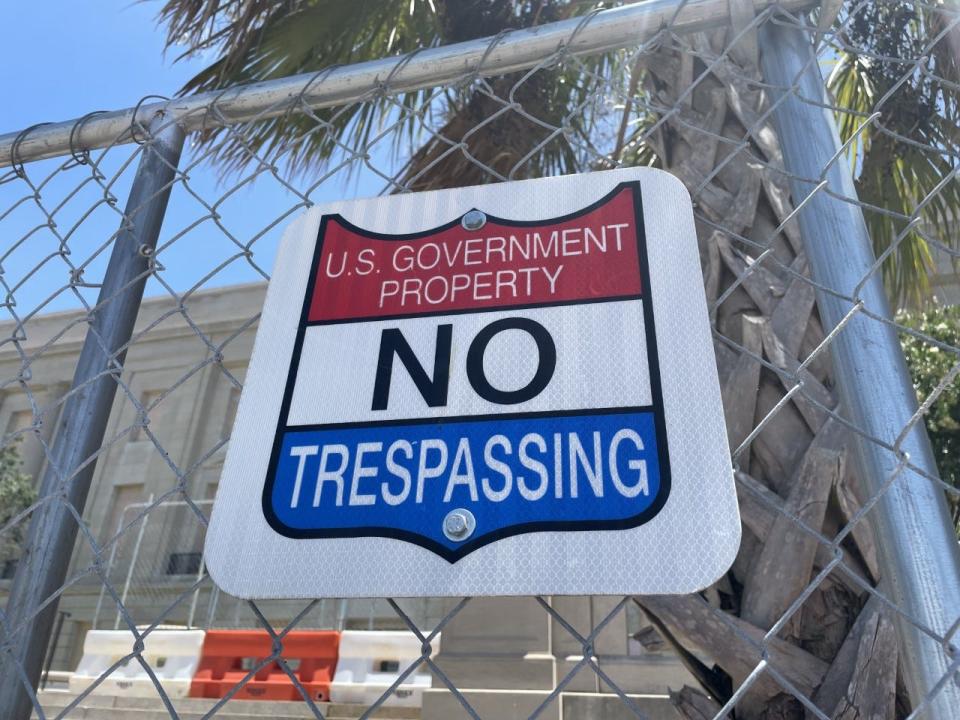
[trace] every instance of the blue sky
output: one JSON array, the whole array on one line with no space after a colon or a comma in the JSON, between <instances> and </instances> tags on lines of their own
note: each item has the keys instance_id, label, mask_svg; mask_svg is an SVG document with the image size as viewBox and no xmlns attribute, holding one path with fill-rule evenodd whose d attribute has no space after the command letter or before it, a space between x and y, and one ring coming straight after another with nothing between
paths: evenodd
<instances>
[{"instance_id":1,"label":"blue sky","mask_svg":"<svg viewBox=\"0 0 960 720\"><path fill-rule=\"evenodd\" d=\"M97 110L110 110L133 106L146 95L171 95L203 64L197 60L174 62L175 52L164 54L164 35L155 21L160 1L102 0L87 2L60 0L8 3L4 5L7 31L0 46L0 83L6 98L0 110L0 133L14 132L40 122L69 120ZM104 200L112 195L122 208L135 164L125 167L134 146L114 148L100 162L106 181L94 183L89 167L78 166L57 172L64 159L31 163L26 167L31 186L19 178L0 185L0 270L4 284L13 291L16 315L77 307L81 300L66 287L72 266L84 268L83 279L95 286L106 262L105 244L118 225L120 215ZM261 276L251 263L241 258L219 267L241 249L227 236L228 232L241 246L254 239L252 263L269 272L278 239L289 218L271 227L275 220L299 201L277 181L265 175L229 194L238 177L223 183L207 163L189 169L189 186L196 196L179 187L174 189L160 241L163 280L178 293L201 283L204 288L255 280ZM384 185L380 180L362 174L348 183L341 177L325 182L310 196L314 202L378 194ZM218 201L222 227L213 220L208 207ZM40 206L29 197L47 176L52 178L40 188ZM148 296L167 292L163 286L151 280ZM293 180L296 188L313 184L312 177ZM89 302L95 298L96 288L80 290ZM189 149L180 167L190 166ZM60 253L65 238L70 255Z\"/></svg>"},{"instance_id":2,"label":"blue sky","mask_svg":"<svg viewBox=\"0 0 960 720\"><path fill-rule=\"evenodd\" d=\"M172 63L172 57L163 57L164 36L157 28L154 18L160 2L141 3L130 0L96 0L90 3L71 0L38 0L34 2L5 3L6 31L0 50L0 76L7 100L2 111L3 132L45 121L70 119L96 109L112 109L134 105L145 94L171 94L201 66L197 63Z\"/></svg>"}]
</instances>

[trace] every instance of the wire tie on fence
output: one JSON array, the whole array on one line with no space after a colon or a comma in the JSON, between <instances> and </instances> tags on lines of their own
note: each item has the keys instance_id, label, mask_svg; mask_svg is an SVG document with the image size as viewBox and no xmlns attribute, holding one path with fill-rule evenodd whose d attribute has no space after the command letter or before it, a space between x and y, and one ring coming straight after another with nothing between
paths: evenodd
<instances>
[{"instance_id":1,"label":"wire tie on fence","mask_svg":"<svg viewBox=\"0 0 960 720\"><path fill-rule=\"evenodd\" d=\"M400 72L412 61L415 56L421 52L424 48L417 48L412 51L404 55L391 69L384 80L376 83L378 90L384 94L389 94L390 90L389 86Z\"/></svg>"},{"instance_id":2,"label":"wire tie on fence","mask_svg":"<svg viewBox=\"0 0 960 720\"><path fill-rule=\"evenodd\" d=\"M138 122L137 118L141 108L146 101L153 98L170 102L170 97L159 95L146 95L140 99L134 107L129 128L131 140L138 145L142 145L152 139L152 137L147 137L141 141L137 136L137 127L149 134L148 129Z\"/></svg>"},{"instance_id":3,"label":"wire tie on fence","mask_svg":"<svg viewBox=\"0 0 960 720\"><path fill-rule=\"evenodd\" d=\"M233 129L223 116L219 112L216 108L217 103L226 93L232 89L231 87L224 88L208 102L206 106L203 110L202 118L199 126L196 130L198 136L203 134L210 130L215 130L219 128L208 128L206 124L208 117L212 115L219 116L225 123L218 129L225 129L231 132Z\"/></svg>"},{"instance_id":4,"label":"wire tie on fence","mask_svg":"<svg viewBox=\"0 0 960 720\"><path fill-rule=\"evenodd\" d=\"M566 42L561 42L554 54L559 61L570 55L569 49L576 38L589 24L594 18L597 15L606 8L599 6L584 16L571 33Z\"/></svg>"},{"instance_id":5,"label":"wire tie on fence","mask_svg":"<svg viewBox=\"0 0 960 720\"><path fill-rule=\"evenodd\" d=\"M335 70L344 66L341 64L334 64L315 73L304 85L296 97L296 101L285 111L284 118L288 117L293 111L298 104L304 104L310 107L305 101L305 96L314 83L323 81Z\"/></svg>"},{"instance_id":6,"label":"wire tie on fence","mask_svg":"<svg viewBox=\"0 0 960 720\"><path fill-rule=\"evenodd\" d=\"M472 82L480 77L481 71L494 48L513 30L509 28L503 28L491 39L484 52L473 71L467 74L465 78L468 82Z\"/></svg>"},{"instance_id":7,"label":"wire tie on fence","mask_svg":"<svg viewBox=\"0 0 960 720\"><path fill-rule=\"evenodd\" d=\"M69 146L70 154L77 163L84 165L89 162L89 150L85 149L80 149L79 154L75 144L75 140L86 121L96 115L108 112L104 110L99 110L90 112L84 115L76 121L71 129L69 139Z\"/></svg>"},{"instance_id":8,"label":"wire tie on fence","mask_svg":"<svg viewBox=\"0 0 960 720\"><path fill-rule=\"evenodd\" d=\"M15 139L11 147L10 157L11 165L16 175L21 178L25 178L26 174L22 162L19 157L19 146L29 133L38 128L52 123L44 122L32 125L26 128L19 133Z\"/></svg>"}]
</instances>

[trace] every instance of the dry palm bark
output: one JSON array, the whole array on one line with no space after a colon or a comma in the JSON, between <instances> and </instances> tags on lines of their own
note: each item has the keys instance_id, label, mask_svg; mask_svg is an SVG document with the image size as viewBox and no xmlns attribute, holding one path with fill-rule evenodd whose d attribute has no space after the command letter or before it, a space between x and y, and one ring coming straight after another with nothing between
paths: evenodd
<instances>
[{"instance_id":1,"label":"dry palm bark","mask_svg":"<svg viewBox=\"0 0 960 720\"><path fill-rule=\"evenodd\" d=\"M677 643L706 652L731 679L734 691L760 663L762 637L790 613L766 646L769 671L757 675L736 706L737 719L803 718L808 711L774 676L779 674L830 718L894 718L896 701L896 641L891 621L862 588L877 581L875 538L864 519L840 543L845 570L834 565L826 577L821 576L837 555L830 543L860 507L848 433L829 413L838 410L837 392L826 352L800 367L823 339L798 229L788 218L793 210L774 129L765 118L767 99L761 90L756 37L747 29L732 51L722 52L740 29L689 37L697 56L664 48L646 59L646 89L653 105L672 109L651 139L663 167L686 183L697 204L702 265L716 333L716 351L731 450L735 452L760 424L764 427L735 457L744 533L740 554L725 583L698 597L650 597L637 599ZM720 707L690 688L674 695L674 705L685 718L711 717ZM732 2L734 25L745 28L752 16L741 12L742 2ZM711 685L704 688L721 704L728 700ZM783 401L800 379L804 387Z\"/></svg>"}]
</instances>

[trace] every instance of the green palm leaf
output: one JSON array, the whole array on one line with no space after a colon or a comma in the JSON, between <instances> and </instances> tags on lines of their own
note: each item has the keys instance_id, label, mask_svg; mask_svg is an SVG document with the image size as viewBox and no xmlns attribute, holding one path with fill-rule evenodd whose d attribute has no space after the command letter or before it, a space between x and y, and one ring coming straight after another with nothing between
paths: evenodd
<instances>
[{"instance_id":1,"label":"green palm leaf","mask_svg":"<svg viewBox=\"0 0 960 720\"><path fill-rule=\"evenodd\" d=\"M838 17L839 60L827 83L836 103L838 126L842 141L849 144L849 157L854 170L859 200L865 203L865 217L877 256L884 259L881 271L890 296L900 305L920 306L930 301L929 276L935 267L931 246L934 242L948 248L958 248L955 229L960 212L960 185L954 176L960 156L958 61L948 42L951 29L943 15L931 7L902 2L877 2L858 9L851 17L848 8Z\"/></svg>"}]
</instances>

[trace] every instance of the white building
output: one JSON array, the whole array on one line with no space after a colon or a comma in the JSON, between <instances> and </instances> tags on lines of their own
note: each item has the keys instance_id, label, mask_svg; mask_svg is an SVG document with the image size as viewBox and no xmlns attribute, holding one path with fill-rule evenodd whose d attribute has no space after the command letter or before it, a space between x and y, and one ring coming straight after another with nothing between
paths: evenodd
<instances>
[{"instance_id":1,"label":"white building","mask_svg":"<svg viewBox=\"0 0 960 720\"><path fill-rule=\"evenodd\" d=\"M83 518L102 549L100 553L112 586L137 624L149 624L162 617L163 623L204 627L256 627L255 617L246 603L218 592L207 577L200 584L204 525L185 497L207 514L218 482L246 368L266 285L252 284L201 292L186 299L184 312L172 298L147 299L143 304L85 509ZM582 655L582 647L531 598L472 600L444 630L440 665L459 688L549 690ZM0 400L0 426L8 433L35 425L31 396L41 410L39 427L24 435L21 453L26 471L39 478L46 460L39 438L51 443L64 393L68 391L85 330L81 311L42 315L26 323L24 342L0 347L0 375L16 379L22 368L21 350L30 360L27 384L9 383ZM690 681L674 656L662 651L635 605L630 604L602 631L594 648L601 664L624 691L662 692ZM74 552L69 585L58 608L68 614L56 647L53 669L73 669L78 662L85 632L92 627L113 628L119 621L116 604L92 568L96 553L80 533ZM322 601L299 623L301 628L405 628L386 601ZM585 636L616 605L620 598L567 598L552 598L553 606ZM432 628L456 600L424 599L399 601L419 627ZM270 601L257 604L268 620L280 628L304 608L305 601ZM592 692L604 689L596 673L585 667L565 689ZM0 594L8 588L14 564L6 563ZM137 405L147 409L148 425L143 426ZM11 337L14 326L0 327L0 337ZM650 650L631 637L640 632ZM144 513L144 508L162 499L163 503Z\"/></svg>"}]
</instances>

